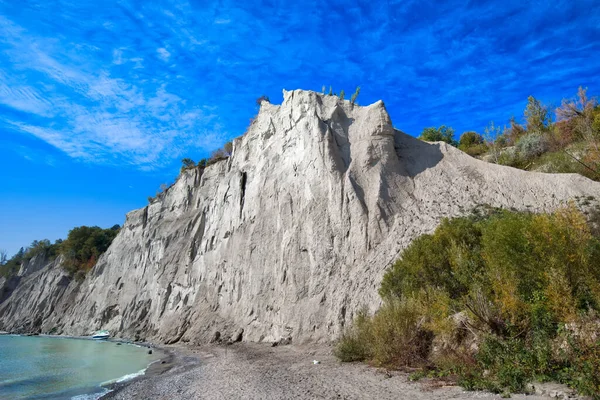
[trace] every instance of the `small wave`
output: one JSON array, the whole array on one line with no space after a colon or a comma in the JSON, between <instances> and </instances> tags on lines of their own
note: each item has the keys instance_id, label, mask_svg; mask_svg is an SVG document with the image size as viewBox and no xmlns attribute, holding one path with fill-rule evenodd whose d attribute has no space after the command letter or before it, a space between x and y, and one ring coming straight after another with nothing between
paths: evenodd
<instances>
[{"instance_id":1,"label":"small wave","mask_svg":"<svg viewBox=\"0 0 600 400\"><path fill-rule=\"evenodd\" d=\"M100 384L100 386L105 386L116 383L120 383L128 381L145 374L146 369L145 369L140 370L140 371L122 376L122 377L111 380L109 380Z\"/></svg>"},{"instance_id":2,"label":"small wave","mask_svg":"<svg viewBox=\"0 0 600 400\"><path fill-rule=\"evenodd\" d=\"M104 391L90 394L84 394L78 395L71 397L71 400L97 400L103 396L111 392L111 390L103 388L103 390Z\"/></svg>"}]
</instances>

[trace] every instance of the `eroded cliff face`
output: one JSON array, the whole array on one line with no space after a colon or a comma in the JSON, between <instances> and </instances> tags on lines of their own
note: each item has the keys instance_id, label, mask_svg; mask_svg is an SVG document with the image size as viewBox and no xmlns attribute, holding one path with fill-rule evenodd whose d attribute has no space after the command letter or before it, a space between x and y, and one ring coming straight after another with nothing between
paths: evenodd
<instances>
[{"instance_id":1,"label":"eroded cliff face","mask_svg":"<svg viewBox=\"0 0 600 400\"><path fill-rule=\"evenodd\" d=\"M380 302L377 291L383 273L410 241L421 234L432 232L442 218L465 214L478 205L488 204L492 206L546 212L579 195L600 198L600 184L574 174L555 175L526 172L479 161L444 143L425 143L394 129L382 101L363 108L334 97L299 90L285 93L282 105L263 104L258 116L246 134L235 140L232 157L207 168L203 173L196 169L185 172L160 200L130 214L116 239L82 284L66 279L57 261L22 278L9 297L0 304L0 330L34 329L80 335L103 327L118 336L166 342L184 341L201 342L211 338L217 330L225 337L243 329L243 340L257 341L291 337L296 341L326 341L335 339L362 306L375 310Z\"/></svg>"}]
</instances>

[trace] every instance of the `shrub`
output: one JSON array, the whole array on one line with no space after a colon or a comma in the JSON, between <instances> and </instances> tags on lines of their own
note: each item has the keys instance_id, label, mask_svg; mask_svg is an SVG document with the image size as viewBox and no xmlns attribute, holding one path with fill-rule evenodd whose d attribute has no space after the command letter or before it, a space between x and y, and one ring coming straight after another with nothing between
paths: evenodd
<instances>
[{"instance_id":1,"label":"shrub","mask_svg":"<svg viewBox=\"0 0 600 400\"><path fill-rule=\"evenodd\" d=\"M439 141L443 141L452 145L457 145L453 137L454 135L454 130L450 127L444 126L446 125L442 125L437 128L433 127L425 128L422 132L419 138L422 140L432 142Z\"/></svg>"},{"instance_id":2,"label":"shrub","mask_svg":"<svg viewBox=\"0 0 600 400\"><path fill-rule=\"evenodd\" d=\"M539 134L531 133L522 137L517 141L516 146L517 151L520 157L524 160L530 160L543 154L548 148L548 144L546 138Z\"/></svg>"},{"instance_id":3,"label":"shrub","mask_svg":"<svg viewBox=\"0 0 600 400\"><path fill-rule=\"evenodd\" d=\"M263 95L256 99L256 105L260 107L261 106L263 101L269 103L270 103L270 100L268 96L264 95Z\"/></svg>"},{"instance_id":4,"label":"shrub","mask_svg":"<svg viewBox=\"0 0 600 400\"><path fill-rule=\"evenodd\" d=\"M344 333L334 351L334 353L342 362L364 361L372 357L373 353L372 345L371 319L366 310L361 310L355 319L352 327Z\"/></svg>"},{"instance_id":5,"label":"shrub","mask_svg":"<svg viewBox=\"0 0 600 400\"><path fill-rule=\"evenodd\" d=\"M430 351L432 334L421 325L421 317L418 304L412 301L399 301L395 300L387 303L378 310L376 314L370 317L364 310L359 313L352 328L344 334L335 350L336 356L343 361L363 361L368 359L380 366L411 366L428 364L427 357Z\"/></svg>"},{"instance_id":6,"label":"shrub","mask_svg":"<svg viewBox=\"0 0 600 400\"><path fill-rule=\"evenodd\" d=\"M521 160L517 151L515 147L508 147L500 151L497 160L497 164L516 167L520 165Z\"/></svg>"},{"instance_id":7,"label":"shrub","mask_svg":"<svg viewBox=\"0 0 600 400\"><path fill-rule=\"evenodd\" d=\"M527 383L535 379L552 379L567 383L584 393L593 393L598 388L600 372L600 340L596 334L600 324L600 239L591 230L582 214L572 204L551 214L535 214L486 209L471 216L444 220L433 234L420 236L402 253L401 257L384 276L380 290L384 305L371 317L361 316L360 329L347 336L344 353L360 355L355 358L393 367L434 367L445 373L457 374L462 385L470 389L482 388L499 392L525 390ZM582 316L587 316L587 326L596 327L583 329Z\"/></svg>"},{"instance_id":8,"label":"shrub","mask_svg":"<svg viewBox=\"0 0 600 400\"><path fill-rule=\"evenodd\" d=\"M472 156L480 155L486 152L488 149L487 145L485 144L483 136L473 131L467 131L462 134L459 141L458 148L468 154Z\"/></svg>"},{"instance_id":9,"label":"shrub","mask_svg":"<svg viewBox=\"0 0 600 400\"><path fill-rule=\"evenodd\" d=\"M481 135L474 131L467 131L462 134L459 141L459 146L461 146L467 148L473 145L478 145L484 143L484 139Z\"/></svg>"},{"instance_id":10,"label":"shrub","mask_svg":"<svg viewBox=\"0 0 600 400\"><path fill-rule=\"evenodd\" d=\"M357 87L353 95L352 95L350 100L352 104L355 104L358 97L360 93L360 86L357 86Z\"/></svg>"}]
</instances>

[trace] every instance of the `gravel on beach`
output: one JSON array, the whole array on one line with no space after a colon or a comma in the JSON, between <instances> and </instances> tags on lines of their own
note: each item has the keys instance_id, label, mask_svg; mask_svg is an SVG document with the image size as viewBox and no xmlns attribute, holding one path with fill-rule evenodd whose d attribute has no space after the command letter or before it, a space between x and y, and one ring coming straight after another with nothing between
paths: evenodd
<instances>
[{"instance_id":1,"label":"gravel on beach","mask_svg":"<svg viewBox=\"0 0 600 400\"><path fill-rule=\"evenodd\" d=\"M409 381L409 373L388 371L359 363L340 363L331 353L331 348L323 345L309 346L283 346L273 347L263 344L242 343L229 346L215 346L191 347L169 346L164 348L169 354L164 363L156 363L144 377L118 387L102 399L311 399L411 399L422 400L445 399L500 399L500 395L484 392L470 392L442 381L423 379L417 382ZM512 399L542 400L571 394L563 385L545 384L539 395L512 395Z\"/></svg>"}]
</instances>

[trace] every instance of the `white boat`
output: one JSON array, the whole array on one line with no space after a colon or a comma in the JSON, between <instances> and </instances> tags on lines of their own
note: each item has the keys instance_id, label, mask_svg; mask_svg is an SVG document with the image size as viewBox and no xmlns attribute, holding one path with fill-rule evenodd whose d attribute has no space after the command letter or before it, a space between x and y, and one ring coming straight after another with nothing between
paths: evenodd
<instances>
[{"instance_id":1,"label":"white boat","mask_svg":"<svg viewBox=\"0 0 600 400\"><path fill-rule=\"evenodd\" d=\"M105 330L99 330L101 331L97 331L93 336L92 334L92 339L103 340L101 339L106 339L110 337L110 335L109 331Z\"/></svg>"}]
</instances>

